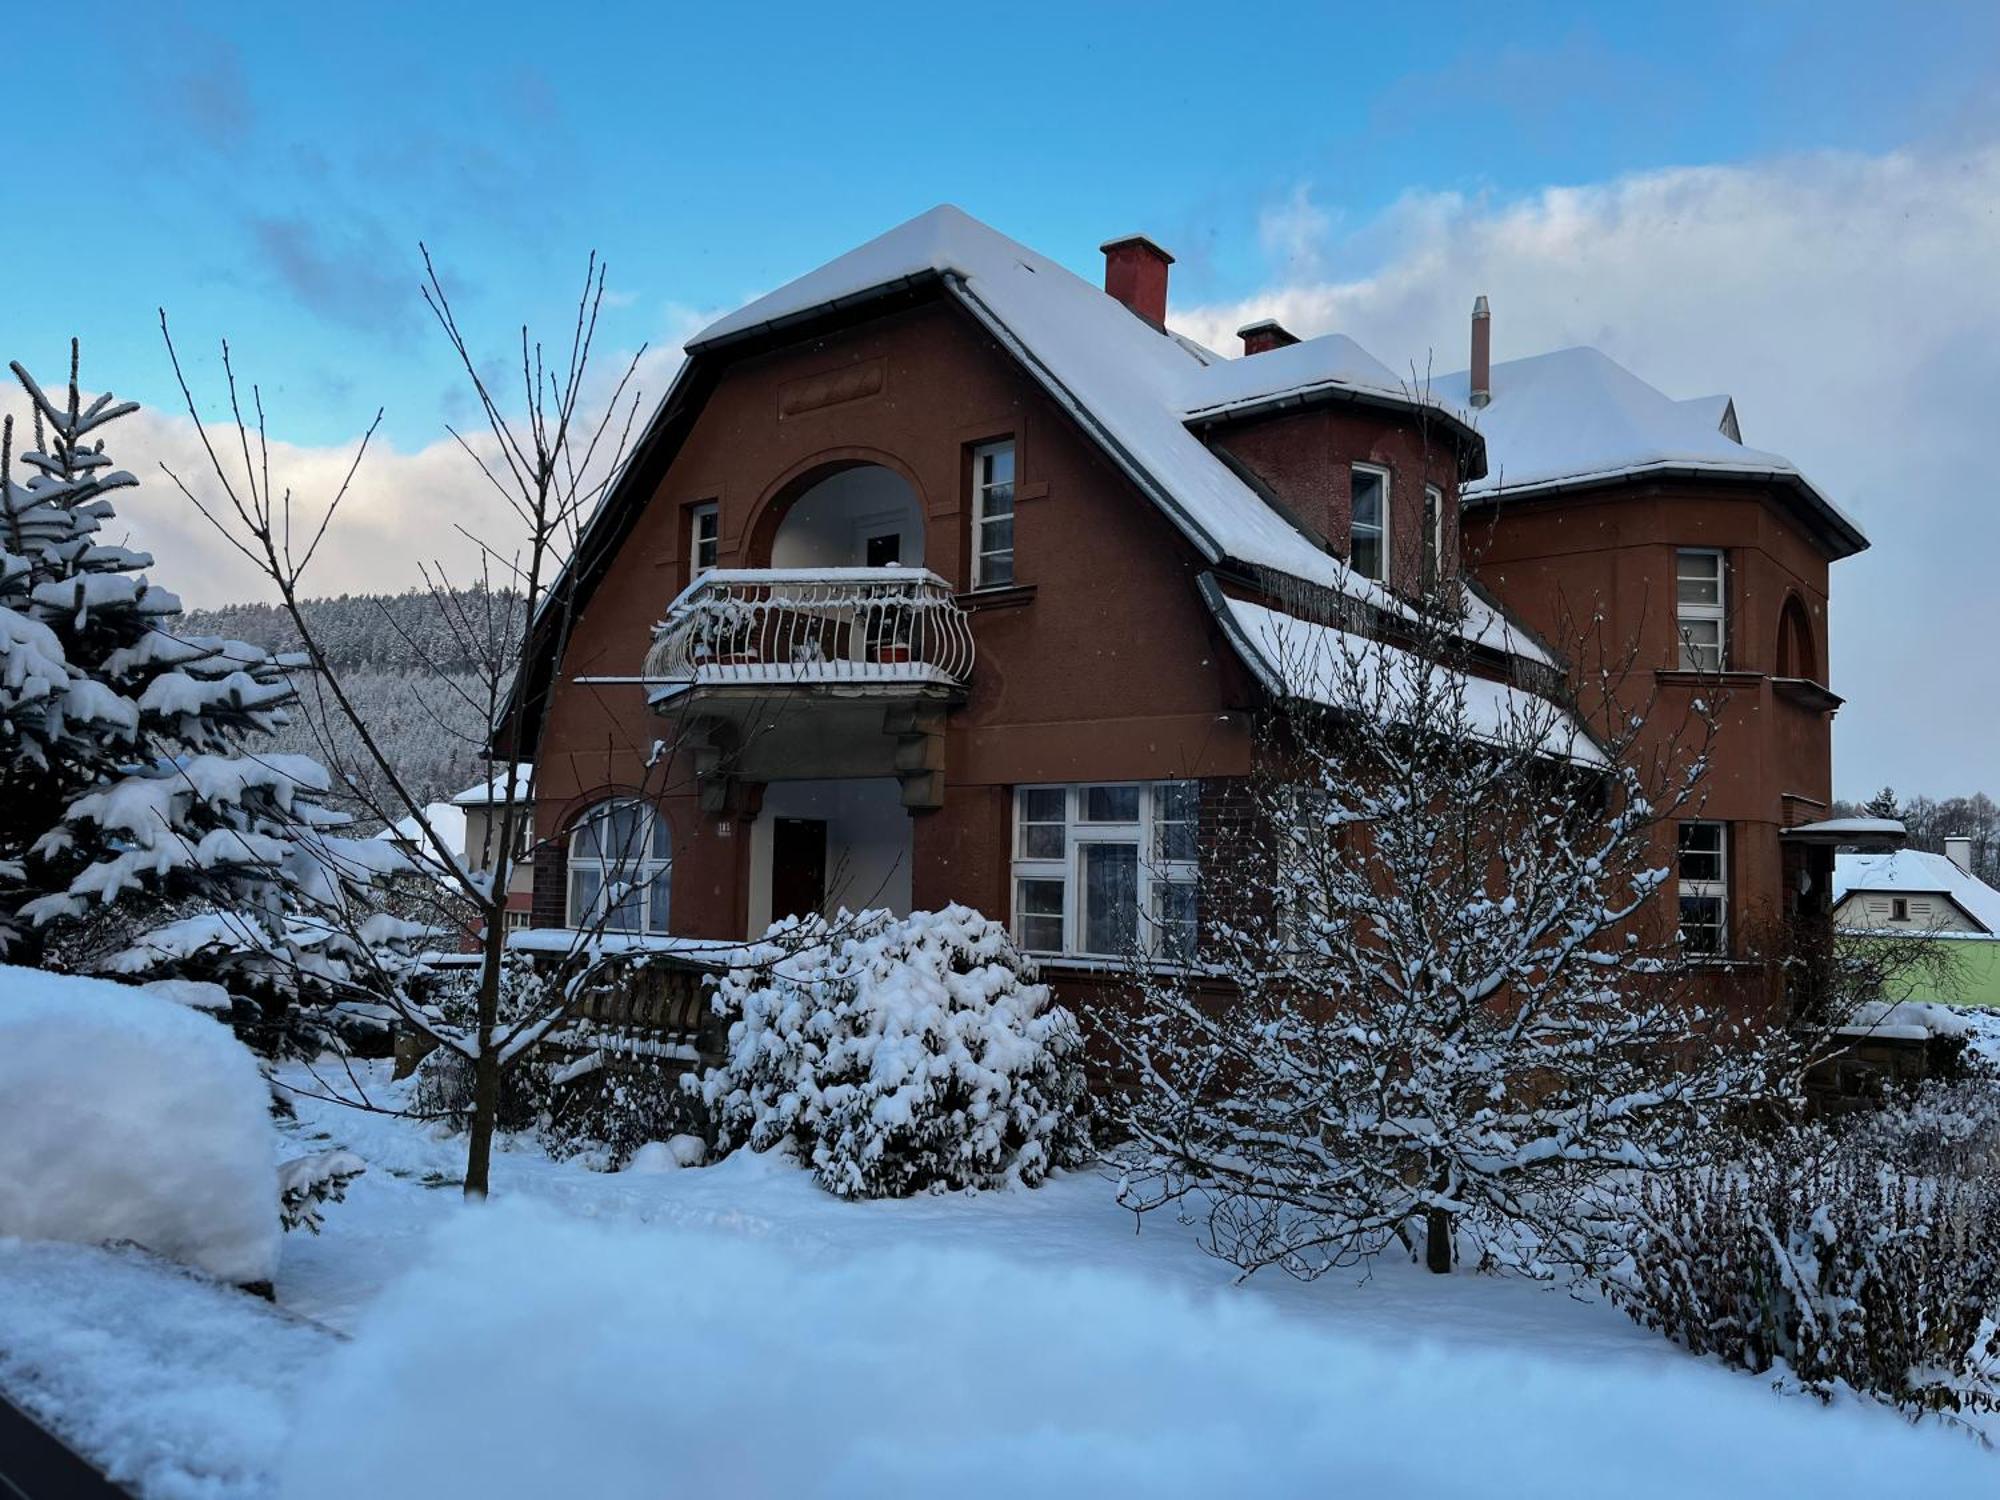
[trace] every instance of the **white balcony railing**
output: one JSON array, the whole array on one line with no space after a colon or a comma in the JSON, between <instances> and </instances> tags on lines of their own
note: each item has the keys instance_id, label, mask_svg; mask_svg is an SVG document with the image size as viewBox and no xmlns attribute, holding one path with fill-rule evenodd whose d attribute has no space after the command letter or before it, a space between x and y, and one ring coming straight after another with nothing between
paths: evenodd
<instances>
[{"instance_id":1,"label":"white balcony railing","mask_svg":"<svg viewBox=\"0 0 2000 1500\"><path fill-rule=\"evenodd\" d=\"M964 687L975 662L969 622L944 580L927 570L897 567L815 569L715 570L705 574L678 597L656 629L644 672L657 700L692 686L762 685L915 684Z\"/></svg>"}]
</instances>

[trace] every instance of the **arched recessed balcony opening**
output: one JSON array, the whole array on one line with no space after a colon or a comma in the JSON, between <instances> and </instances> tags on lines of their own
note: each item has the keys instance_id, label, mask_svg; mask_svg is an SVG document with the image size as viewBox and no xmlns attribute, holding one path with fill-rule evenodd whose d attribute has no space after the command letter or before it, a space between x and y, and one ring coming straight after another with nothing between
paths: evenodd
<instances>
[{"instance_id":1,"label":"arched recessed balcony opening","mask_svg":"<svg viewBox=\"0 0 2000 1500\"><path fill-rule=\"evenodd\" d=\"M921 505L911 485L894 471L880 465L862 464L833 473L804 490L784 511L771 540L769 566L776 569L899 566L920 569L924 563L924 523Z\"/></svg>"},{"instance_id":2,"label":"arched recessed balcony opening","mask_svg":"<svg viewBox=\"0 0 2000 1500\"><path fill-rule=\"evenodd\" d=\"M1780 617L1776 676L1820 682L1821 678L1811 623L1803 604L1795 595L1787 599Z\"/></svg>"}]
</instances>

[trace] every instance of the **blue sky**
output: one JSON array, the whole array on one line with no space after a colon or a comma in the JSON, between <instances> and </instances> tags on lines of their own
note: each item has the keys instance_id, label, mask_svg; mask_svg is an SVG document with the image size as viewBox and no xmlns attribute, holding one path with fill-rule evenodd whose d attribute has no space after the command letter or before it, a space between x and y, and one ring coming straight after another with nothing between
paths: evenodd
<instances>
[{"instance_id":1,"label":"blue sky","mask_svg":"<svg viewBox=\"0 0 2000 1500\"><path fill-rule=\"evenodd\" d=\"M481 5L106 6L77 73L39 65L10 80L10 133L50 194L64 181L54 164L79 155L86 227L49 234L19 196L11 282L33 289L4 311L8 354L50 363L75 331L97 376L151 402L168 396L153 313L164 303L185 341L203 351L226 332L272 393L289 436L333 442L381 402L397 442L426 442L462 396L416 297L418 239L429 241L482 326L554 322L590 248L607 258L619 299L608 332L622 346L674 332L674 308L724 308L937 201L952 201L1087 271L1108 234L1143 228L1177 252L1176 298L1215 301L1246 295L1274 269L1257 233L1260 210L1307 180L1336 226L1365 224L1411 187L1503 196L1657 166L1828 148L1880 149L1945 129L1984 106L2000 31L1995 10L1830 4L1344 6L1260 5L572 6L552 28L548 7L489 0Z\"/></svg>"},{"instance_id":2,"label":"blue sky","mask_svg":"<svg viewBox=\"0 0 2000 1500\"><path fill-rule=\"evenodd\" d=\"M696 324L943 200L1095 277L1100 240L1143 230L1176 252L1169 321L1223 346L1242 317L1280 314L1298 333L1350 332L1393 367L1460 365L1471 294L1492 293L1498 358L1591 342L1676 396L1733 391L1749 443L1786 453L1860 518L1878 546L1835 573L1837 789L2000 790L2000 654L1991 650L1989 558L2000 551L1985 430L2000 352L2000 5L1982 4L1367 5L535 6L488 0L479 5L98 5L64 68L46 44L8 80L14 182L0 353L54 376L73 332L84 339L86 380L170 414L177 401L155 322L164 304L204 396L219 394L215 341L229 336L304 484L322 481L381 404L385 443L322 566L323 591L413 584L416 564L478 500L442 429L469 414L465 388L418 298L420 238L438 255L475 342L501 357L521 322L560 332L591 249L611 267L603 349L673 348ZM200 604L252 593L252 584L162 485L120 508L172 587ZM186 450L171 425L146 429L134 467Z\"/></svg>"}]
</instances>

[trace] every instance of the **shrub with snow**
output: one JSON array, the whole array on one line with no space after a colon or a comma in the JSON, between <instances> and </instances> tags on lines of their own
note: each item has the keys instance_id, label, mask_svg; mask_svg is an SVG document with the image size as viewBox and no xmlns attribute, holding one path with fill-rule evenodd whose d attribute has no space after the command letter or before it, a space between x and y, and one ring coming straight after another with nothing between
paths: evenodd
<instances>
[{"instance_id":1,"label":"shrub with snow","mask_svg":"<svg viewBox=\"0 0 2000 1500\"><path fill-rule=\"evenodd\" d=\"M1974 1085L1959 1105L1933 1094L1910 1108L1841 1125L1788 1128L1746 1144L1736 1159L1681 1174L1662 1174L1647 1182L1632 1262L1610 1282L1611 1295L1638 1321L1692 1351L1756 1373L1780 1372L1825 1399L1844 1387L1872 1394L1911 1412L2000 1410L2000 1113L1987 1085Z\"/></svg>"},{"instance_id":2,"label":"shrub with snow","mask_svg":"<svg viewBox=\"0 0 2000 1500\"><path fill-rule=\"evenodd\" d=\"M899 1196L926 1190L1037 1184L1051 1168L1080 1163L1087 1151L1081 1041L1074 1019L1052 1000L1000 926L962 905L897 918L886 911L779 922L721 982L714 1001L719 1013L732 1016L726 1060L699 1083L723 1148L791 1146L827 1189L843 1197Z\"/></svg>"},{"instance_id":3,"label":"shrub with snow","mask_svg":"<svg viewBox=\"0 0 2000 1500\"><path fill-rule=\"evenodd\" d=\"M281 1236L269 1090L251 1053L218 1021L175 1001L109 982L0 966L0 1236L92 1243L127 1240L235 1283L268 1281L275 1266Z\"/></svg>"},{"instance_id":4,"label":"shrub with snow","mask_svg":"<svg viewBox=\"0 0 2000 1500\"><path fill-rule=\"evenodd\" d=\"M323 1223L322 1208L326 1203L344 1201L346 1189L353 1180L365 1171L365 1162L351 1152L335 1149L285 1161L278 1167L281 1221L286 1232L304 1229L317 1235Z\"/></svg>"}]
</instances>

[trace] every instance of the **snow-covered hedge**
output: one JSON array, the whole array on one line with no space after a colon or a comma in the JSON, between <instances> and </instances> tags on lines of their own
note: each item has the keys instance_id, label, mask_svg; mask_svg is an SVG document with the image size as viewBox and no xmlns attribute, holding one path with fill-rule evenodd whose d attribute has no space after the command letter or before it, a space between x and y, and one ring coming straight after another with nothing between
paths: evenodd
<instances>
[{"instance_id":1,"label":"snow-covered hedge","mask_svg":"<svg viewBox=\"0 0 2000 1500\"><path fill-rule=\"evenodd\" d=\"M1052 1167L1079 1163L1087 1150L1081 1041L1077 1026L1013 947L1004 929L967 907L956 905L899 919L885 911L783 920L718 985L717 1012L732 1017L726 1060L698 1084L724 1148L792 1146L826 1188L843 1197L901 1196L923 1190L1038 1184Z\"/></svg>"},{"instance_id":2,"label":"snow-covered hedge","mask_svg":"<svg viewBox=\"0 0 2000 1500\"><path fill-rule=\"evenodd\" d=\"M125 1239L234 1283L266 1281L275 1269L281 1233L269 1090L251 1053L217 1020L170 999L109 982L0 965L0 1236L92 1243Z\"/></svg>"}]
</instances>

